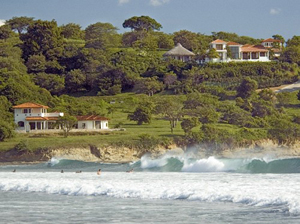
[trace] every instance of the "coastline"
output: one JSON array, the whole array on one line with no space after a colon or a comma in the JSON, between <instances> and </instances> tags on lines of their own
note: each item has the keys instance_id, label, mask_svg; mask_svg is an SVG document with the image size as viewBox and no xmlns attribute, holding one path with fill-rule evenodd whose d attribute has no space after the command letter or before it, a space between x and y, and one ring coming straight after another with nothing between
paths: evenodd
<instances>
[{"instance_id":1,"label":"coastline","mask_svg":"<svg viewBox=\"0 0 300 224\"><path fill-rule=\"evenodd\" d=\"M14 149L3 152L0 153L0 166L7 165L23 165L44 163L54 158L83 161L86 162L111 163L130 163L139 160L143 155L148 154L153 158L156 158L162 156L168 152L174 155L185 155L197 159L206 158L212 156L219 158L242 158L246 159L257 158L286 158L294 157L292 158L300 157L300 140L291 145L279 145L271 140L267 139L254 142L246 147L240 147L232 148L228 147L218 151L212 149L207 146L202 145L186 148L182 148L175 145L171 145L167 147L157 147L151 150L143 150L124 147L116 147L108 146L99 148L91 145L87 147L73 148L62 148L37 150L33 152L24 150L18 151Z\"/></svg>"}]
</instances>

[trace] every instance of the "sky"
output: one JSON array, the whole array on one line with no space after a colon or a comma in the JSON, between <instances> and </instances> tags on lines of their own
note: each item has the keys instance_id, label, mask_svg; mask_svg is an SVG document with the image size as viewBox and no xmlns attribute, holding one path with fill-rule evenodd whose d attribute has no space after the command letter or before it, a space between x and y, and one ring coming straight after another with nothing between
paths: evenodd
<instances>
[{"instance_id":1,"label":"sky","mask_svg":"<svg viewBox=\"0 0 300 224\"><path fill-rule=\"evenodd\" d=\"M300 37L300 0L0 0L0 25L12 17L25 16L45 20L56 20L59 25L70 23L80 24L83 30L89 25L99 22L108 22L119 28L119 32L122 33L131 30L122 28L122 23L127 19L133 16L139 16L144 15L152 17L164 27L160 30L166 33L172 33L181 30L187 30L198 33L209 35L213 32L217 32L221 31L235 33L242 36L247 36L266 39L271 37L275 34L282 35L286 40L291 38L295 35Z\"/></svg>"}]
</instances>

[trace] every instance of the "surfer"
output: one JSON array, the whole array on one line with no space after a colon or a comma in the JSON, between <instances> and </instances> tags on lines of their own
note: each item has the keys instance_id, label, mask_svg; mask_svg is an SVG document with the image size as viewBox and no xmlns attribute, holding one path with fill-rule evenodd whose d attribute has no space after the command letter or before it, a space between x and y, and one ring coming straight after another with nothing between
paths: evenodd
<instances>
[{"instance_id":1,"label":"surfer","mask_svg":"<svg viewBox=\"0 0 300 224\"><path fill-rule=\"evenodd\" d=\"M97 175L101 175L101 170L100 168L97 172Z\"/></svg>"},{"instance_id":2,"label":"surfer","mask_svg":"<svg viewBox=\"0 0 300 224\"><path fill-rule=\"evenodd\" d=\"M81 173L83 171L79 170L81 171L76 171L76 173Z\"/></svg>"},{"instance_id":3,"label":"surfer","mask_svg":"<svg viewBox=\"0 0 300 224\"><path fill-rule=\"evenodd\" d=\"M16 172L16 169L15 169L11 172Z\"/></svg>"},{"instance_id":4,"label":"surfer","mask_svg":"<svg viewBox=\"0 0 300 224\"><path fill-rule=\"evenodd\" d=\"M61 173L64 173L63 169L62 171L61 169Z\"/></svg>"},{"instance_id":5,"label":"surfer","mask_svg":"<svg viewBox=\"0 0 300 224\"><path fill-rule=\"evenodd\" d=\"M133 172L133 169L131 169L125 172L129 173Z\"/></svg>"}]
</instances>

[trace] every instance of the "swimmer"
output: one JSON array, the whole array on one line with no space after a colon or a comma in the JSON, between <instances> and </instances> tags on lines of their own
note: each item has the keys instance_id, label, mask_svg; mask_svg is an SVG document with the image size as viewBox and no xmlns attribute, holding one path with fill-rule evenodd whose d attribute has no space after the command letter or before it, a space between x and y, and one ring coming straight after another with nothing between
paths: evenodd
<instances>
[{"instance_id":1,"label":"swimmer","mask_svg":"<svg viewBox=\"0 0 300 224\"><path fill-rule=\"evenodd\" d=\"M127 171L125 171L129 173L133 172L133 169Z\"/></svg>"},{"instance_id":2,"label":"swimmer","mask_svg":"<svg viewBox=\"0 0 300 224\"><path fill-rule=\"evenodd\" d=\"M97 175L101 175L101 170L100 168L97 172Z\"/></svg>"}]
</instances>

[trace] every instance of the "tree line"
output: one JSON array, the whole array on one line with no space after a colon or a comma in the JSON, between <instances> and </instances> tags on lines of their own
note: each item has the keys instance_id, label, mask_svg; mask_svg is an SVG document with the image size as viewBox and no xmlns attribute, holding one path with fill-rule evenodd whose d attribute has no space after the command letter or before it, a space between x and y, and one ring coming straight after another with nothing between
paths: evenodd
<instances>
[{"instance_id":1,"label":"tree line","mask_svg":"<svg viewBox=\"0 0 300 224\"><path fill-rule=\"evenodd\" d=\"M98 22L90 25L83 30L79 24L71 23L58 26L56 21L37 20L31 17L13 17L0 27L0 80L1 110L8 130L12 126L11 106L27 101L32 101L45 104L57 110L62 110L74 115L93 114L106 115L111 108L105 101L82 102L71 96L94 95L113 95L130 91L137 93L142 93L152 97L156 94L163 91L171 95L180 95L184 94L195 99L189 100L199 105L198 112L187 103L167 102L168 100L157 103L137 106L138 110L129 114L128 119L137 120L138 124L151 121L146 115L154 111L169 120L171 130L176 126L179 120L183 122L183 127L187 134L190 126L197 125L209 132L206 121L223 122L241 122L237 124L252 127L260 123L259 118L263 112L271 115L277 111L276 107L263 102L244 100L242 96L233 94L232 91L238 91L246 77L256 82L258 88L265 88L293 82L299 78L300 50L300 37L296 36L288 40L279 61L270 63L244 63L212 64L199 65L196 60L205 57L210 42L216 39L220 39L237 42L243 44L259 44L262 40L225 32L214 32L209 35L182 30L169 34L160 31L162 25L152 18L145 16L134 16L124 21L123 28L130 28L129 32L119 34L117 28L109 23ZM195 60L188 63L170 59L162 60L162 54L173 47L178 42L196 54ZM227 109L215 107L233 98L237 101L236 107ZM246 115L238 119L232 116L239 113ZM276 34L272 38L284 40L280 35ZM145 121L141 122L137 117L144 116ZM189 116L188 120L182 120L184 116ZM230 115L223 115L225 109ZM167 107L176 109L168 111ZM250 105L251 109L244 109ZM11 136L9 130L6 135Z\"/></svg>"}]
</instances>

